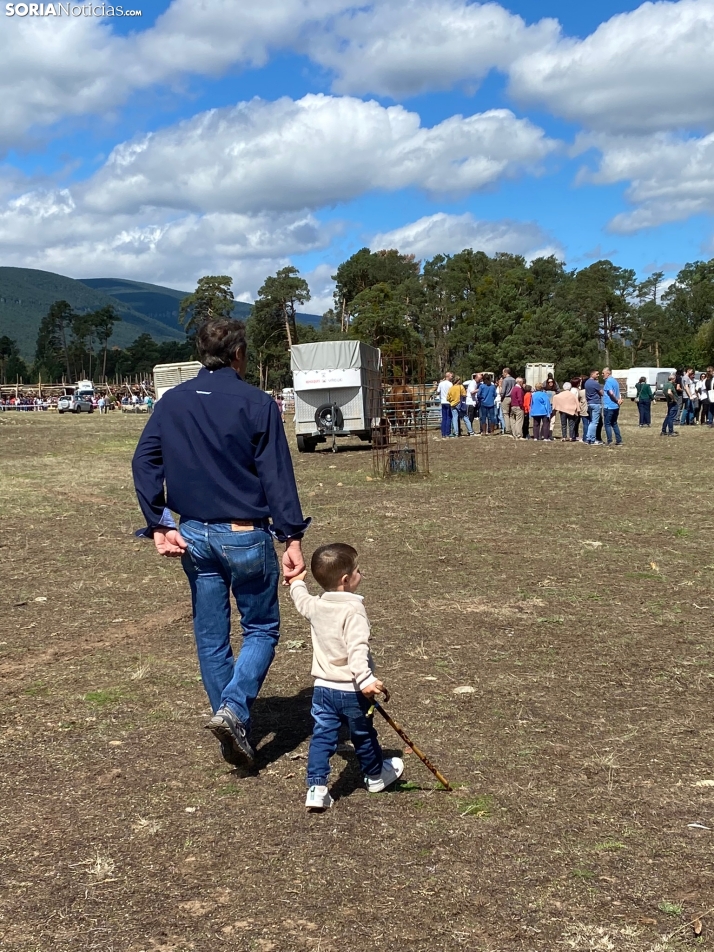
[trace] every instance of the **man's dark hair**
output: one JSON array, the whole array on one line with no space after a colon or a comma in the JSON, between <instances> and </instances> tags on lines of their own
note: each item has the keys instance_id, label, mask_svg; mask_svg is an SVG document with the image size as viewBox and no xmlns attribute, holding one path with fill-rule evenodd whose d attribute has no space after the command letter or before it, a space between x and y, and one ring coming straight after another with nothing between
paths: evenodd
<instances>
[{"instance_id":1,"label":"man's dark hair","mask_svg":"<svg viewBox=\"0 0 714 952\"><path fill-rule=\"evenodd\" d=\"M242 321L230 319L215 319L206 321L199 326L196 336L196 344L201 363L209 370L216 370L230 365L235 358L237 350L246 348L245 325Z\"/></svg>"},{"instance_id":2,"label":"man's dark hair","mask_svg":"<svg viewBox=\"0 0 714 952\"><path fill-rule=\"evenodd\" d=\"M358 553L352 546L342 543L333 543L320 546L314 551L311 561L311 573L321 587L327 591L335 590L345 575L351 575L357 567Z\"/></svg>"}]
</instances>

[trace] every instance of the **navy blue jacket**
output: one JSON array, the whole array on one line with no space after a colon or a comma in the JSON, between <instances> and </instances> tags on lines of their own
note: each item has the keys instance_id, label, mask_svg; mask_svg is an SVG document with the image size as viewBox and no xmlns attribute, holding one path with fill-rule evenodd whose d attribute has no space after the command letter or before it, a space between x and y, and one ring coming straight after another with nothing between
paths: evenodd
<instances>
[{"instance_id":1,"label":"navy blue jacket","mask_svg":"<svg viewBox=\"0 0 714 952\"><path fill-rule=\"evenodd\" d=\"M172 388L156 404L137 445L132 464L135 487L141 509L147 521L149 536L155 527L173 523L164 507L179 513L182 518L210 522L229 522L233 520L272 520L272 531L279 541L301 536L311 522L302 515L288 444L277 404L269 395L245 382L232 367L225 367L215 371L202 368L197 377Z\"/></svg>"}]
</instances>

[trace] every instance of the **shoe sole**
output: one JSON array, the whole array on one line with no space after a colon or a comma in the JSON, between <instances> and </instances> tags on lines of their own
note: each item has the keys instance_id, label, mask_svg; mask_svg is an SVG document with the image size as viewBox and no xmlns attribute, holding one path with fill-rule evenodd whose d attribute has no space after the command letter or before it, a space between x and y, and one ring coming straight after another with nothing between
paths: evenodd
<instances>
[{"instance_id":1,"label":"shoe sole","mask_svg":"<svg viewBox=\"0 0 714 952\"><path fill-rule=\"evenodd\" d=\"M236 759L236 762L230 761L226 761L235 766L240 766L255 767L255 758L238 745L234 735L227 724L224 723L219 725L207 725L207 727L222 744L227 746Z\"/></svg>"}]
</instances>

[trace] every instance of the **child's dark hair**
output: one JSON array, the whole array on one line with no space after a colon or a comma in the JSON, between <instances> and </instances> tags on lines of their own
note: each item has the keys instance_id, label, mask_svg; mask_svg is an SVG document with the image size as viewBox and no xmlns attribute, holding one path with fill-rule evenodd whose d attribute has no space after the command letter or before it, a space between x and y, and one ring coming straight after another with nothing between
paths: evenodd
<instances>
[{"instance_id":1,"label":"child's dark hair","mask_svg":"<svg viewBox=\"0 0 714 952\"><path fill-rule=\"evenodd\" d=\"M345 575L351 575L357 567L358 553L352 546L342 543L333 543L320 546L314 551L311 561L311 573L321 587L327 591L335 590Z\"/></svg>"}]
</instances>

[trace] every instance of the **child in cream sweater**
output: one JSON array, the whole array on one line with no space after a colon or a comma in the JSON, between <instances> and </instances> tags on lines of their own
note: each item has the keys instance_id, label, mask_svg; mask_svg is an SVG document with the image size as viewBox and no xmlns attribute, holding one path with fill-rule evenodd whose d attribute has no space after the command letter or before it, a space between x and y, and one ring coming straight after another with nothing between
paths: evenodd
<instances>
[{"instance_id":1,"label":"child in cream sweater","mask_svg":"<svg viewBox=\"0 0 714 952\"><path fill-rule=\"evenodd\" d=\"M362 577L356 550L347 544L335 543L319 547L312 556L311 573L324 590L323 596L310 596L304 581L305 572L290 582L290 594L298 611L310 621L313 650L312 674L315 679L312 708L314 727L308 758L306 808L313 810L326 810L334 803L327 787L330 770L330 759L337 749L339 731L342 724L347 725L369 792L380 792L397 780L403 773L404 765L400 757L384 758L371 718L367 716L371 699L383 691L383 683L373 674L373 664L369 649L370 626L361 596L355 593Z\"/></svg>"}]
</instances>

